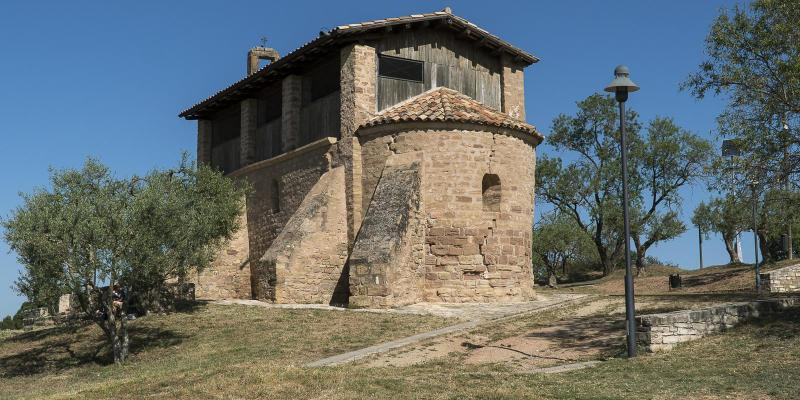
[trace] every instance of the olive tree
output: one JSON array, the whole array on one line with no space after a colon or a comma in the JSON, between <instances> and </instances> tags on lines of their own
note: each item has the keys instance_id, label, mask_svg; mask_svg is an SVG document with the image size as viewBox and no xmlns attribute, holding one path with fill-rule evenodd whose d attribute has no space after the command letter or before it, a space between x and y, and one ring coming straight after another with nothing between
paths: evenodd
<instances>
[{"instance_id":1,"label":"olive tree","mask_svg":"<svg viewBox=\"0 0 800 400\"><path fill-rule=\"evenodd\" d=\"M622 233L622 196L618 114L615 100L609 96L595 94L577 103L578 109L574 116L562 114L555 119L548 143L562 154L555 157L542 156L537 166L537 197L554 206L561 214L570 217L578 228L590 236L597 252L604 275L612 271L624 256L624 239ZM711 153L708 142L678 126L669 118L656 118L647 125L646 133L642 134L637 114L630 109L626 115L629 162L628 167L630 198L631 235L635 245L639 273L644 272L646 252L653 244L672 239L686 230L679 218L681 203L679 190L701 175Z\"/></svg>"},{"instance_id":2,"label":"olive tree","mask_svg":"<svg viewBox=\"0 0 800 400\"><path fill-rule=\"evenodd\" d=\"M607 275L617 266L624 253L624 239L622 234L620 168L618 132L618 115L614 99L608 96L594 94L577 103L576 115L561 114L554 119L552 131L547 143L565 156L541 156L536 167L537 197L552 205L562 214L569 217L577 227L590 237L597 251L603 274ZM639 124L637 114L629 109L625 117L632 145L638 140Z\"/></svg>"},{"instance_id":3,"label":"olive tree","mask_svg":"<svg viewBox=\"0 0 800 400\"><path fill-rule=\"evenodd\" d=\"M586 259L595 260L596 254L591 238L582 230L567 216L557 213L544 215L541 220L534 225L532 244L532 252L534 269L546 273L548 286L557 287L557 274L560 269L562 275L566 275L566 267L568 263Z\"/></svg>"},{"instance_id":4,"label":"olive tree","mask_svg":"<svg viewBox=\"0 0 800 400\"><path fill-rule=\"evenodd\" d=\"M641 275L645 272L645 264L646 253L653 244L674 238L686 231L686 227L679 217L682 200L678 189L699 179L703 174L705 168L711 160L712 150L709 142L675 124L671 118L656 117L648 125L642 139L632 152L632 162L635 166L636 178L632 180L634 186L633 193L637 194L631 215L632 225L631 233L636 254L637 273Z\"/></svg>"},{"instance_id":5,"label":"olive tree","mask_svg":"<svg viewBox=\"0 0 800 400\"><path fill-rule=\"evenodd\" d=\"M707 203L701 202L694 211L692 218L692 223L699 228L707 238L710 232L717 232L722 238L731 264L742 262L735 247L735 242L736 238L740 233L749 229L748 223L750 222L748 213L749 209L748 204L749 199L731 195L712 199Z\"/></svg>"},{"instance_id":6,"label":"olive tree","mask_svg":"<svg viewBox=\"0 0 800 400\"><path fill-rule=\"evenodd\" d=\"M146 175L123 179L116 177L98 161L88 159L82 169L51 170L50 188L37 188L30 194L22 194L23 202L2 224L5 229L5 238L24 268L16 284L16 289L34 303L54 305L61 294L70 293L76 296L81 311L100 326L112 350L114 363L122 363L127 358L129 343L127 320L129 301L115 302L115 288L145 294L158 291L168 279L182 280L193 270L207 266L221 246L238 228L238 217L242 211L245 188L206 166L196 167L187 163L185 158L176 169L154 170Z\"/></svg>"},{"instance_id":7,"label":"olive tree","mask_svg":"<svg viewBox=\"0 0 800 400\"><path fill-rule=\"evenodd\" d=\"M706 40L706 58L681 86L700 99L709 94L722 95L727 104L718 119L720 137L736 140L742 155L731 159L719 160L725 167L742 173L724 177L730 191L757 181L759 195L766 197L775 190L796 191L800 183L797 178L800 171L800 132L797 128L800 123L800 11L799 0L757 0L741 5L736 5L728 9L723 8L710 27ZM792 236L792 224L788 221L796 219L796 215L784 212L785 218L776 220L770 231ZM775 209L788 212L790 204L784 201Z\"/></svg>"}]
</instances>

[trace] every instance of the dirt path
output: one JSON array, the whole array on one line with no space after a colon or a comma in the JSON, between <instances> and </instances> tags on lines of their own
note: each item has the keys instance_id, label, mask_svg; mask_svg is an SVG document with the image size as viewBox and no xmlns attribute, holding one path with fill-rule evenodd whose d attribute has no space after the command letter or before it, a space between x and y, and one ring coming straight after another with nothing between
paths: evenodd
<instances>
[{"instance_id":1,"label":"dirt path","mask_svg":"<svg viewBox=\"0 0 800 400\"><path fill-rule=\"evenodd\" d=\"M366 364L370 366L407 366L434 360L440 357L456 354L467 364L502 363L511 365L522 370L595 359L608 355L610 349L618 349L624 342L624 321L617 316L597 316L612 307L616 309L618 300L614 299L602 298L582 304L571 310L567 318L542 326L529 329L523 329L521 333L494 341L491 336L497 336L491 331L474 331L440 338L372 358Z\"/></svg>"},{"instance_id":2,"label":"dirt path","mask_svg":"<svg viewBox=\"0 0 800 400\"><path fill-rule=\"evenodd\" d=\"M418 307L413 307L413 313L426 312L431 312L435 315L443 311L447 314L458 315L467 321L431 331L387 342L329 357L306 364L307 367L324 367L345 364L373 356L378 357L396 350L409 348L432 339L448 335L456 337L459 333L471 331L480 326L494 324L542 311L557 309L591 297L587 295L575 294L555 294L547 297L541 297L536 300L529 302L505 305L494 305L490 304L478 305L451 305L443 309L438 306L431 308L429 304L422 304Z\"/></svg>"}]
</instances>

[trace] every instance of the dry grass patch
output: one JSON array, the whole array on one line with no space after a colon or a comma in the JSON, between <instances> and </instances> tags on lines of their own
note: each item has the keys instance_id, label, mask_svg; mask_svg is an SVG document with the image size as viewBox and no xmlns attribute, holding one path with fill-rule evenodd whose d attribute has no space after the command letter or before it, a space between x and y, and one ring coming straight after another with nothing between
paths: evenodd
<instances>
[{"instance_id":1,"label":"dry grass patch","mask_svg":"<svg viewBox=\"0 0 800 400\"><path fill-rule=\"evenodd\" d=\"M250 399L529 399L679 399L690 398L717 399L796 399L800 380L800 309L796 308L736 328L728 332L681 345L669 353L628 360L614 358L593 368L553 375L529 374L506 364L467 364L463 353L455 353L415 366L368 368L360 364L315 369L300 367L308 361L450 324L441 318L408 315L273 309L239 306L202 306L193 312L136 320L136 328L151 335L150 343L139 343L129 363L121 367L106 364L105 350L90 358L100 335L93 327L32 332L0 341L0 398L77 398L86 399L109 398ZM573 318L586 303L504 321L498 325L479 329L482 335L502 338L549 326L555 321ZM612 320L620 317L612 312L617 298L606 299L586 317L595 318L611 313Z\"/></svg>"},{"instance_id":2,"label":"dry grass patch","mask_svg":"<svg viewBox=\"0 0 800 400\"><path fill-rule=\"evenodd\" d=\"M200 305L191 311L139 319L132 324L132 356L124 366L113 366L99 329L92 325L70 328L63 327L23 333L3 340L0 347L0 398L70 398L79 394L81 398L139 398L156 395L183 398L195 397L206 398L213 393L236 393L241 389L261 391L257 383L298 367L306 362L378 343L435 329L454 322L439 317L338 311L269 309L260 307Z\"/></svg>"}]
</instances>

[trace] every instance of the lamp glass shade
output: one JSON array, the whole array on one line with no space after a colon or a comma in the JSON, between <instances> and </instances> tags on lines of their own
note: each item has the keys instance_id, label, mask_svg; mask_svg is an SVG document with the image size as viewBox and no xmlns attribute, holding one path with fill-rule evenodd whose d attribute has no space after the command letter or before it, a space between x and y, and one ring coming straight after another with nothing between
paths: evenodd
<instances>
[{"instance_id":1,"label":"lamp glass shade","mask_svg":"<svg viewBox=\"0 0 800 400\"><path fill-rule=\"evenodd\" d=\"M634 92L639 90L639 88L629 77L629 71L627 67L620 65L615 70L615 78L605 89L606 92L616 92L621 89L627 92Z\"/></svg>"}]
</instances>

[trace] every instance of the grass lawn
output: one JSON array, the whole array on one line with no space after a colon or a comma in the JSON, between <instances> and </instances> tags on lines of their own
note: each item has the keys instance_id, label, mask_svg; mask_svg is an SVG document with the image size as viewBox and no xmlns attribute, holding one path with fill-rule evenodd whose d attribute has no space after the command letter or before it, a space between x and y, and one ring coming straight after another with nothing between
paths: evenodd
<instances>
[{"instance_id":1,"label":"grass lawn","mask_svg":"<svg viewBox=\"0 0 800 400\"><path fill-rule=\"evenodd\" d=\"M565 399L796 398L800 392L800 310L796 309L717 335L683 345L666 354L645 356L629 361L615 358L595 368L553 375L521 374L501 365L465 365L461 355L454 354L427 364L398 368L366 368L359 365L314 369L300 367L304 362L452 323L437 317L372 313L274 309L240 306L200 306L192 312L143 318L135 322L134 354L125 366L108 365L106 350L95 353L102 343L98 330L92 327L75 329L60 328L25 333L0 340L0 398L46 398L178 398L373 399L454 399L469 398L492 399L553 398ZM559 313L545 312L516 322L521 325L540 324L564 316Z\"/></svg>"}]
</instances>

